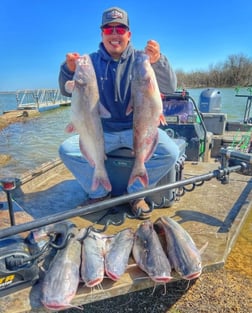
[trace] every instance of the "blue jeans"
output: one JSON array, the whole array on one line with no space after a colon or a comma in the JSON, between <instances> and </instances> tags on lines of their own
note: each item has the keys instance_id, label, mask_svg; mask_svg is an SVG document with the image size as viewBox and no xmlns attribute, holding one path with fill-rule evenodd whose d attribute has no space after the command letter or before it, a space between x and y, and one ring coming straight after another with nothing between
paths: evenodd
<instances>
[{"instance_id":1,"label":"blue jeans","mask_svg":"<svg viewBox=\"0 0 252 313\"><path fill-rule=\"evenodd\" d=\"M86 193L89 198L97 198L105 196L107 192L101 184L94 192L91 189L93 174L94 169L89 164L87 160L83 156L80 151L79 144L79 136L76 135L65 140L59 147L59 155L66 167L71 171ZM149 178L149 187L153 187L158 183L160 179L166 175L176 162L179 156L179 149L175 142L167 135L165 131L158 129L159 133L159 142L153 155L145 164ZM108 133L104 133L105 151L107 153L122 147L133 149L133 129L124 131ZM131 193L143 190L144 188L142 184L137 179L132 185L128 187L127 192Z\"/></svg>"}]
</instances>

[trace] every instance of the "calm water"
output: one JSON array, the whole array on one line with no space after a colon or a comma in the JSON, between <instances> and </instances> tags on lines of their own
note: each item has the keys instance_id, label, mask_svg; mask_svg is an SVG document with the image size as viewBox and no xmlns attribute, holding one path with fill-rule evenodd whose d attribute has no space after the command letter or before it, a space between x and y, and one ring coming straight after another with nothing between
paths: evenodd
<instances>
[{"instance_id":1,"label":"calm water","mask_svg":"<svg viewBox=\"0 0 252 313\"><path fill-rule=\"evenodd\" d=\"M55 159L58 155L58 145L70 135L64 132L65 125L69 122L70 108L68 107L42 113L38 118L22 123L13 124L1 131L0 132L0 154L6 154L11 156L11 162L1 168L0 174L0 178L6 176L20 176L24 171L30 170L43 163ZM244 98L235 97L235 90L227 88L225 89L220 89L222 100L222 112L228 113L228 119L241 121L243 117L246 99ZM16 109L16 99L14 94L0 94L0 114L5 111ZM203 89L193 89L188 92L198 105L200 95ZM241 89L239 94L249 94L246 89Z\"/></svg>"}]
</instances>

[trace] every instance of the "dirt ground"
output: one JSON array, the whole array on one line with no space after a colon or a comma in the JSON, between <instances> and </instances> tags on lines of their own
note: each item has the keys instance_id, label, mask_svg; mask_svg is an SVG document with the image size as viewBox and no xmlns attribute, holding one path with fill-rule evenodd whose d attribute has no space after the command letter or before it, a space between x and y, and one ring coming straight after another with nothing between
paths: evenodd
<instances>
[{"instance_id":1,"label":"dirt ground","mask_svg":"<svg viewBox=\"0 0 252 313\"><path fill-rule=\"evenodd\" d=\"M168 312L173 313L230 313L234 312L241 313L245 313L252 312L251 292L252 290L252 278L230 270L223 268L211 273L202 274L200 278L193 282L181 281L168 284L166 294L163 296L164 290L163 286L158 286L154 292L154 294L152 289L130 293L126 295L108 299L83 306L82 309L71 309L63 312L67 313L88 312L96 313L100 312L107 313L127 313L131 312L148 313L164 313Z\"/></svg>"}]
</instances>

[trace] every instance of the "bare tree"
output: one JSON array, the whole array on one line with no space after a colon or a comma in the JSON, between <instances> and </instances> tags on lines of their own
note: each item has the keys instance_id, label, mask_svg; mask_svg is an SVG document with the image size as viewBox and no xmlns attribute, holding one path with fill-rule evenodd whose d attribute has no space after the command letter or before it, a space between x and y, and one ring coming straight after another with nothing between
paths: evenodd
<instances>
[{"instance_id":1,"label":"bare tree","mask_svg":"<svg viewBox=\"0 0 252 313\"><path fill-rule=\"evenodd\" d=\"M208 87L217 87L252 86L252 59L242 54L236 55L230 55L224 63L219 63L215 65L209 65L209 72L201 71L193 71L186 74L182 69L176 72L178 80L178 86L185 88Z\"/></svg>"}]
</instances>

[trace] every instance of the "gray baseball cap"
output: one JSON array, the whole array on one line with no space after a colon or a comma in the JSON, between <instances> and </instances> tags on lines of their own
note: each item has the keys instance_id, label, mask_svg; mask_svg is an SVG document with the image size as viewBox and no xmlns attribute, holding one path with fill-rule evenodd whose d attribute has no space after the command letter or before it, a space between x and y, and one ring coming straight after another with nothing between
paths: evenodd
<instances>
[{"instance_id":1,"label":"gray baseball cap","mask_svg":"<svg viewBox=\"0 0 252 313\"><path fill-rule=\"evenodd\" d=\"M127 12L122 9L118 7L111 7L103 12L102 19L102 23L101 27L105 26L105 25L110 23L115 22L122 24L128 27L129 27L129 21Z\"/></svg>"}]
</instances>

